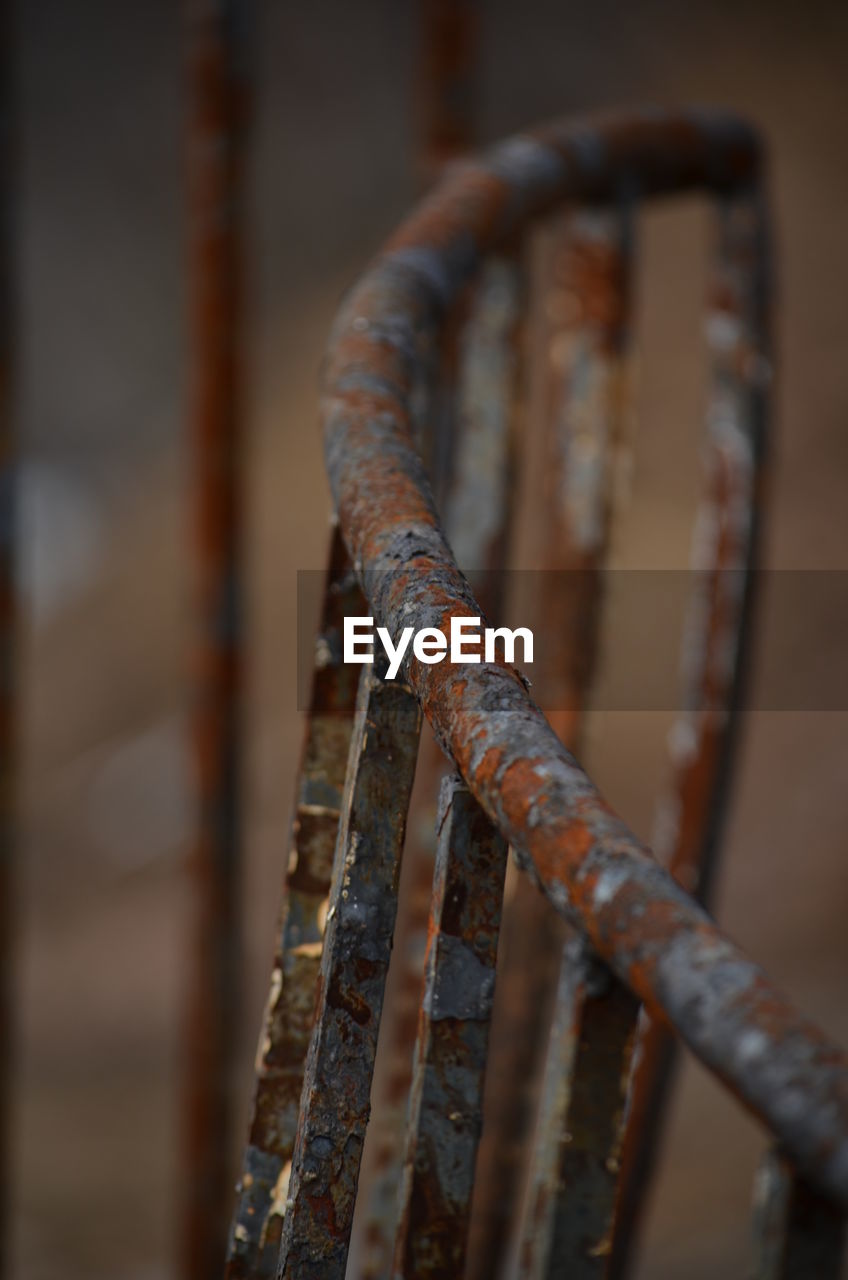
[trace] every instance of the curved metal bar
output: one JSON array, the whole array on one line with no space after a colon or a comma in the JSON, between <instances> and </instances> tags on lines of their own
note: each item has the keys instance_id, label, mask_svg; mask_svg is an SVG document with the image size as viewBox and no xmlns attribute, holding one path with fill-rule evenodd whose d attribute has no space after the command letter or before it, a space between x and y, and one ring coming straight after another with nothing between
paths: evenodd
<instances>
[{"instance_id":1,"label":"curved metal bar","mask_svg":"<svg viewBox=\"0 0 848 1280\"><path fill-rule=\"evenodd\" d=\"M452 616L477 617L481 612L446 543L422 464L411 442L409 401L419 340L436 332L451 302L485 256L531 220L567 200L607 200L629 190L645 197L701 188L724 192L758 184L761 164L759 144L750 128L727 114L652 112L626 118L556 126L510 140L480 160L455 169L402 227L347 299L338 319L327 360L323 404L328 470L345 540L375 615L395 635L403 625L449 627ZM500 663L423 665L411 657L404 672L442 744L476 798L560 912L580 927L597 951L655 1014L666 1019L692 1050L776 1135L810 1180L839 1201L848 1202L848 1061L842 1051L806 1021L659 865L609 807L531 700L519 673Z\"/></svg>"}]
</instances>

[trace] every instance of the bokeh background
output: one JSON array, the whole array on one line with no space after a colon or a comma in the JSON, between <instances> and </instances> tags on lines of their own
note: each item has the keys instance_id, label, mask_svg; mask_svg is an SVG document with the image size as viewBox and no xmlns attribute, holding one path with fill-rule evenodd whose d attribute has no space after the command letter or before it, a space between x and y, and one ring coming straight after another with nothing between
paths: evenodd
<instances>
[{"instance_id":1,"label":"bokeh background","mask_svg":"<svg viewBox=\"0 0 848 1280\"><path fill-rule=\"evenodd\" d=\"M19 1023L14 1131L13 1277L149 1280L174 1276L180 1031L189 889L183 867L194 824L186 731L191 616L186 388L183 25L172 0L20 0L17 13L19 388L21 446L22 749L17 988ZM317 368L337 299L417 194L413 105L418 6L389 0L315 0L308 5L257 3L252 44L253 112L249 175L247 361L248 466L245 883L245 975L239 1093L246 1119L250 1070L267 980L301 724L296 707L296 570L322 566L329 508L315 408ZM834 3L614 0L492 0L483 6L476 95L478 139L486 142L536 119L613 105L715 103L741 110L761 126L771 146L779 269L778 435L766 556L771 567L848 569L848 247L848 7ZM846 963L848 714L758 711L747 719L717 907L720 922L828 1032L847 1045ZM683 568L688 558L703 388L699 336L707 221L695 200L642 217L634 490L616 537L621 564ZM763 1136L699 1069L687 1064L675 1094L665 1162L647 1234L642 1277L743 1275L749 1258L749 1191ZM590 725L587 758L612 802L645 835L662 764L667 717L605 712ZM845 643L814 616L799 619L798 660L844 661Z\"/></svg>"}]
</instances>

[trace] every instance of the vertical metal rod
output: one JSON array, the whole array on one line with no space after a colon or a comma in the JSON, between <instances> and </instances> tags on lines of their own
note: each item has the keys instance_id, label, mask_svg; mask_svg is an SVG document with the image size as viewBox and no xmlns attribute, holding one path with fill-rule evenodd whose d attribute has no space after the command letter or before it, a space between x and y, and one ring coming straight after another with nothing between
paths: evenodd
<instances>
[{"instance_id":1,"label":"vertical metal rod","mask_svg":"<svg viewBox=\"0 0 848 1280\"><path fill-rule=\"evenodd\" d=\"M483 571L479 601L487 617L496 618L503 603L503 580L512 522L521 410L523 326L526 282L520 253L495 255L484 264L472 296L467 321L459 337L459 370L456 388L456 437L451 470L444 490L445 526L462 570L472 574Z\"/></svg>"},{"instance_id":2,"label":"vertical metal rod","mask_svg":"<svg viewBox=\"0 0 848 1280\"><path fill-rule=\"evenodd\" d=\"M619 1157L630 1064L640 1003L600 963L591 957L581 940L571 939L564 951L543 1083L531 1177L524 1218L518 1273L529 1280L567 1275L579 1280L606 1275L619 1170Z\"/></svg>"},{"instance_id":3,"label":"vertical metal rod","mask_svg":"<svg viewBox=\"0 0 848 1280\"><path fill-rule=\"evenodd\" d=\"M359 668L343 662L342 637L344 616L363 615L365 607L337 527L334 523L314 663L311 696L296 792L288 861L270 989L257 1052L255 1092L229 1244L226 1276L231 1280L271 1280L276 1271L305 1066L317 994L332 873L355 708Z\"/></svg>"},{"instance_id":4,"label":"vertical metal rod","mask_svg":"<svg viewBox=\"0 0 848 1280\"><path fill-rule=\"evenodd\" d=\"M327 916L315 1020L308 1052L296 1139L283 1221L278 1274L281 1280L342 1280L345 1274L360 1164L369 1112L373 1068L395 920L401 855L419 740L421 712L407 685L384 679L377 659L372 667L364 667L357 702Z\"/></svg>"},{"instance_id":5,"label":"vertical metal rod","mask_svg":"<svg viewBox=\"0 0 848 1280\"><path fill-rule=\"evenodd\" d=\"M397 948L389 980L391 995L375 1077L375 1107L362 1167L361 1200L350 1247L362 1280L378 1280L388 1272L393 1244L396 1191L400 1168L406 1103L411 1077L411 1048L415 1038L422 978L421 962L433 871L433 849L429 834L419 839L424 815L414 811L406 856L407 869L404 896L399 906ZM420 0L414 131L416 174L421 189L427 189L451 162L470 150L473 140L473 73L476 63L478 17L476 0ZM438 499L450 483L459 417L456 397L460 339L466 319L467 300L452 312L440 342L420 350L417 371L415 435ZM422 740L418 769L420 794L434 795L447 768L443 754L428 734Z\"/></svg>"},{"instance_id":6,"label":"vertical metal rod","mask_svg":"<svg viewBox=\"0 0 848 1280\"><path fill-rule=\"evenodd\" d=\"M468 301L466 321L456 333L450 414L456 423L450 468L441 474L449 535L468 571L483 570L481 603L488 616L497 617L501 609L502 572L512 513L511 488L520 415L525 271L518 255L499 255L486 263ZM405 1122L422 985L422 960L433 878L433 852L412 832L407 858L414 860L400 908L397 955L393 1005L386 1025L385 1072L375 1096L374 1116L369 1137L368 1185L363 1189L368 1205L363 1215L361 1244L357 1222L357 1252L362 1280L379 1280L389 1274L394 1241ZM435 790L447 764L439 748L425 737L417 770L428 788Z\"/></svg>"},{"instance_id":7,"label":"vertical metal rod","mask_svg":"<svg viewBox=\"0 0 848 1280\"><path fill-rule=\"evenodd\" d=\"M752 1280L839 1280L846 1243L846 1214L818 1194L801 1178L777 1149L771 1149L765 1156L755 1182L754 1220L756 1260Z\"/></svg>"},{"instance_id":8,"label":"vertical metal rod","mask_svg":"<svg viewBox=\"0 0 848 1280\"><path fill-rule=\"evenodd\" d=\"M361 1204L352 1230L351 1253L363 1280L374 1280L388 1273L393 1242L396 1192L411 1068L411 1049L416 1031L422 975L421 962L433 871L433 848L424 815L413 811L406 856L406 882L397 920L397 948L389 978L390 1001L374 1079L375 1105L361 1172ZM420 0L414 131L416 176L423 190L441 175L445 165L470 149L473 136L473 94L471 82L476 40L476 0ZM419 347L414 402L414 433L436 497L440 498L449 481L457 427L456 393L459 336L466 318L464 304L454 310L438 343L424 339ZM418 770L420 794L434 795L447 767L443 754L427 734L422 740ZM428 833L419 839L421 827Z\"/></svg>"},{"instance_id":9,"label":"vertical metal rod","mask_svg":"<svg viewBox=\"0 0 848 1280\"><path fill-rule=\"evenodd\" d=\"M16 449L13 414L14 339L13 334L13 201L15 170L12 137L13 85L11 5L0 2L0 181L3 185L0 194L0 1277L8 1274L9 1210L11 1191L11 1097L14 1041L14 949L16 913L14 905L15 743L16 608L15 591L15 489Z\"/></svg>"},{"instance_id":10,"label":"vertical metal rod","mask_svg":"<svg viewBox=\"0 0 848 1280\"><path fill-rule=\"evenodd\" d=\"M766 239L760 191L756 191L719 203L717 253L711 277L707 329L713 378L705 442L705 494L697 516L692 558L695 586L684 642L684 706L671 733L672 779L659 810L654 851L685 889L699 901L708 905L725 821L745 682L761 532L770 368L769 362ZM622 1278L634 1260L642 1215L660 1147L664 1111L674 1070L676 1046L673 1036L660 1024L649 1019L642 1028L625 1146L610 1275Z\"/></svg>"},{"instance_id":11,"label":"vertical metal rod","mask_svg":"<svg viewBox=\"0 0 848 1280\"><path fill-rule=\"evenodd\" d=\"M240 964L238 858L240 805L241 483L242 428L240 370L242 147L246 103L242 61L243 0L186 0L189 134L188 138L190 430L195 476L195 539L197 563L193 729L198 792L198 829L191 862L194 915L185 1066L186 1187L182 1242L182 1274L191 1280L207 1280L222 1269L231 1199L230 1151L232 1136L231 1079L235 1044Z\"/></svg>"},{"instance_id":12,"label":"vertical metal rod","mask_svg":"<svg viewBox=\"0 0 848 1280\"><path fill-rule=\"evenodd\" d=\"M473 74L475 69L479 19L477 0L421 0L421 51L418 102L420 148L419 155L422 182L426 187L438 176L446 165L469 150L474 136L474 101Z\"/></svg>"},{"instance_id":13,"label":"vertical metal rod","mask_svg":"<svg viewBox=\"0 0 848 1280\"><path fill-rule=\"evenodd\" d=\"M457 777L444 780L440 801L439 837L431 907L425 982L415 1054L394 1261L392 1276L416 1279L463 1275L476 1159L482 1121L484 1080L507 852L507 846Z\"/></svg>"},{"instance_id":14,"label":"vertical metal rod","mask_svg":"<svg viewBox=\"0 0 848 1280\"><path fill-rule=\"evenodd\" d=\"M552 583L543 602L546 632L557 638L555 684L549 720L569 750L577 750L585 703L591 682L600 611L601 571L609 542L616 457L623 433L625 363L628 332L632 229L629 210L588 210L559 220L549 248L543 297L545 332L545 567ZM492 1093L476 1200L471 1276L483 1280L502 1267L510 1232L513 1253L518 1246L519 1224L511 1207L521 1205L540 1065L544 1059L546 1022L557 981L556 957L562 955L565 927L550 905L522 875L505 910L503 948L504 960L492 1038L493 1073L501 1086Z\"/></svg>"}]
</instances>

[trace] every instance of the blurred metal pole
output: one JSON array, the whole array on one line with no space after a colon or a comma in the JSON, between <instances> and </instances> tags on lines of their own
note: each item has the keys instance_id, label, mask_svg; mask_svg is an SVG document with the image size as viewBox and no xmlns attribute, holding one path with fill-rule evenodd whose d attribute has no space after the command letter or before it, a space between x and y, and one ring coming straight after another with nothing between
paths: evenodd
<instances>
[{"instance_id":1,"label":"blurred metal pole","mask_svg":"<svg viewBox=\"0 0 848 1280\"><path fill-rule=\"evenodd\" d=\"M754 1216L755 1238L755 1263L751 1280L837 1280L844 1274L842 1264L846 1240L846 1216L839 1208L817 1192L796 1172L777 1146L772 1146L762 1160L755 1182Z\"/></svg>"},{"instance_id":2,"label":"blurred metal pole","mask_svg":"<svg viewBox=\"0 0 848 1280\"><path fill-rule=\"evenodd\" d=\"M771 374L769 231L761 188L723 198L718 205L717 243L709 281L708 341L711 360L711 386L704 445L705 483L696 521L692 560L695 585L684 642L684 684L682 704L670 737L672 775L659 807L654 853L698 903L709 905L727 819L747 681L767 479L767 435ZM676 1039L660 1020L647 1017L640 1034L630 1100L609 1272L611 1280L623 1280L633 1270L652 1181L661 1155L665 1118L678 1055Z\"/></svg>"},{"instance_id":3,"label":"blurred metal pole","mask_svg":"<svg viewBox=\"0 0 848 1280\"><path fill-rule=\"evenodd\" d=\"M241 458L240 365L242 149L247 97L242 69L244 0L188 0L188 136L190 425L195 491L196 605L193 725L198 794L198 827L191 865L194 919L190 944L192 965L186 1022L185 1105L186 1154L181 1274L189 1280L207 1280L223 1271L227 1225L231 1211L232 1073L236 1035L240 961L239 905L241 552Z\"/></svg>"},{"instance_id":4,"label":"blurred metal pole","mask_svg":"<svg viewBox=\"0 0 848 1280\"><path fill-rule=\"evenodd\" d=\"M427 187L440 175L445 165L470 151L474 138L474 77L478 67L477 51L479 18L477 0L421 0L421 50L418 81L418 116L416 130L419 146L418 160L422 184Z\"/></svg>"},{"instance_id":5,"label":"blurred metal pole","mask_svg":"<svg viewBox=\"0 0 848 1280\"><path fill-rule=\"evenodd\" d=\"M12 151L11 16L9 3L0 3L0 209L0 1276L9 1272L9 1216L11 1157L11 1113L10 1098L14 1036L13 951L15 928L13 858L14 830L14 761L15 731L14 694L16 618L14 573L15 471L15 448L12 394L13 365L12 202L14 158Z\"/></svg>"},{"instance_id":6,"label":"blurred metal pole","mask_svg":"<svg viewBox=\"0 0 848 1280\"><path fill-rule=\"evenodd\" d=\"M582 727L593 680L603 601L603 577L613 530L615 480L628 414L627 373L630 344L633 219L628 200L613 208L577 210L555 222L536 271L542 296L538 356L542 359L544 484L538 498L546 537L537 552L543 585L536 605L539 623L551 638L554 664L548 721L568 751L580 751ZM591 1202L599 1239L605 1229L609 1180L602 1175L593 1187L567 1175L561 1137L572 1091L575 1104L592 1089L614 1100L628 1048L627 1020L633 1013L622 991L600 978L596 962L570 963L565 923L527 877L518 874L505 913L495 1018L490 1051L492 1085L477 1182L469 1280L479 1280L503 1270L504 1249L522 1253L521 1276L545 1275L546 1250L553 1242L552 1222L559 1204L558 1183L565 1182L575 1204ZM522 1203L534 1222L533 1258L520 1240ZM574 1056L570 1050L584 1038L585 1027L593 1027L591 1052ZM540 1097L539 1138L535 1156L529 1142ZM601 1147L613 1139L613 1131L598 1128L594 1135ZM554 1008L558 986L562 1004Z\"/></svg>"}]
</instances>

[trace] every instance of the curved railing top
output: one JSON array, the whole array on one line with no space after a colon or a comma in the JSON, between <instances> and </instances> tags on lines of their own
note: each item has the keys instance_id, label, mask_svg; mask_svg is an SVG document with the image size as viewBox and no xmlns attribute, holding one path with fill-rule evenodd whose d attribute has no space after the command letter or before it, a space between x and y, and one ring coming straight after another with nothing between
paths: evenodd
<instances>
[{"instance_id":1,"label":"curved railing top","mask_svg":"<svg viewBox=\"0 0 848 1280\"><path fill-rule=\"evenodd\" d=\"M482 614L448 546L413 434L412 393L420 367L422 345L433 346L452 303L489 253L513 241L532 221L566 202L606 202L699 189L744 196L759 220L762 149L753 129L723 112L654 112L555 125L515 137L481 158L457 165L396 233L348 296L338 316L324 372L323 415L329 476L343 534L377 621L395 635L405 626L449 629L451 617ZM608 964L770 1128L809 1178L836 1199L848 1203L848 1062L844 1054L799 1014L657 862L612 810L553 732L516 671L501 663L423 665L410 654L404 672L435 732L476 798L559 911L577 925ZM761 324L765 325L765 263L761 237L756 272Z\"/></svg>"}]
</instances>

